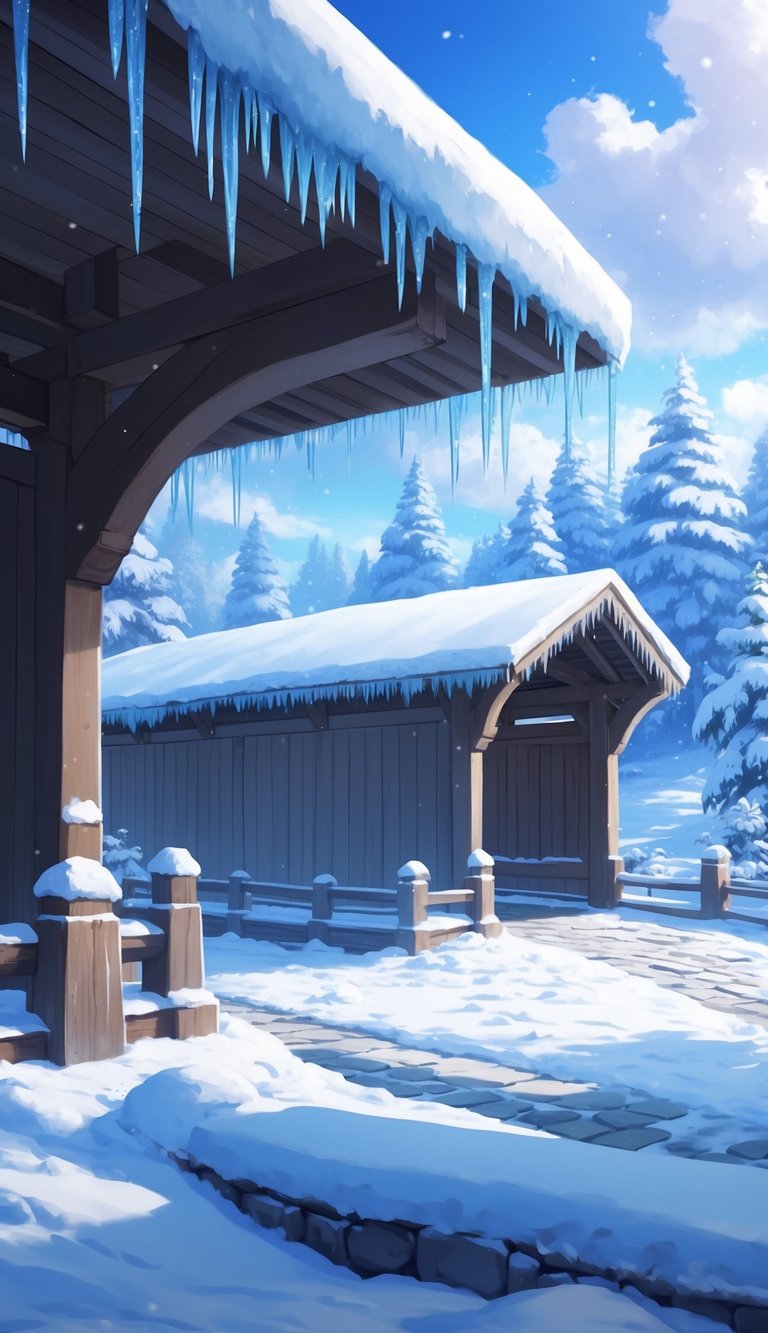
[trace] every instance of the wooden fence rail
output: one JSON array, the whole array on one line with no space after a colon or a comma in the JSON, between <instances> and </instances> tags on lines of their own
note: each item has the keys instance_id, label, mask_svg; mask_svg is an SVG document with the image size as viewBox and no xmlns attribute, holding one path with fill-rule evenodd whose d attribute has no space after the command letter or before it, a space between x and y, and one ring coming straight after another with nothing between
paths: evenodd
<instances>
[{"instance_id":1,"label":"wooden fence rail","mask_svg":"<svg viewBox=\"0 0 768 1333\"><path fill-rule=\"evenodd\" d=\"M731 855L727 848L716 845L707 849L701 859L700 875L698 879L681 880L666 876L653 876L625 873L618 860L616 880L622 905L668 915L690 916L708 920L721 919L768 925L768 915L747 911L733 904L733 896L768 903L768 881L749 880L731 876ZM699 895L699 905L688 908L672 902L660 901L651 897L653 890L680 895ZM648 896L646 901L622 896L626 888L644 888Z\"/></svg>"}]
</instances>

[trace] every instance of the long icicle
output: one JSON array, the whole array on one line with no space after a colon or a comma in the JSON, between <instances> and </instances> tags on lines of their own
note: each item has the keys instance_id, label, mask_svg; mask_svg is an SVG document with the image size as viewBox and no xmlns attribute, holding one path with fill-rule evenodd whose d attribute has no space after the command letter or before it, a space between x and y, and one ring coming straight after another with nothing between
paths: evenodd
<instances>
[{"instance_id":1,"label":"long icicle","mask_svg":"<svg viewBox=\"0 0 768 1333\"><path fill-rule=\"evenodd\" d=\"M259 93L257 98L258 106L261 156L262 168L265 178L269 176L271 157L271 141L272 121L275 114L275 108L271 100L266 95Z\"/></svg>"},{"instance_id":2,"label":"long icicle","mask_svg":"<svg viewBox=\"0 0 768 1333\"><path fill-rule=\"evenodd\" d=\"M197 157L199 149L199 140L203 92L203 82L206 59L198 34L193 28L188 31L188 73L191 127L194 151Z\"/></svg>"},{"instance_id":3,"label":"long icicle","mask_svg":"<svg viewBox=\"0 0 768 1333\"><path fill-rule=\"evenodd\" d=\"M125 0L125 28L129 105L129 120L131 139L131 159L135 247L138 254L140 246L140 234L143 181L143 147L144 84L146 45L146 28L148 0Z\"/></svg>"},{"instance_id":4,"label":"long icicle","mask_svg":"<svg viewBox=\"0 0 768 1333\"><path fill-rule=\"evenodd\" d=\"M616 460L616 396L618 368L616 362L611 360L608 367L608 484L610 489L615 482Z\"/></svg>"},{"instance_id":5,"label":"long icicle","mask_svg":"<svg viewBox=\"0 0 768 1333\"><path fill-rule=\"evenodd\" d=\"M279 118L279 132L283 186L284 197L286 202L290 201L296 151L296 136L285 116L281 114Z\"/></svg>"},{"instance_id":6,"label":"long icicle","mask_svg":"<svg viewBox=\"0 0 768 1333\"><path fill-rule=\"evenodd\" d=\"M456 246L456 272L457 294L457 303L460 310L464 313L466 306L467 284L467 246L459 242Z\"/></svg>"},{"instance_id":7,"label":"long icicle","mask_svg":"<svg viewBox=\"0 0 768 1333\"><path fill-rule=\"evenodd\" d=\"M224 186L224 196L230 272L234 277L238 189L239 157L239 116L241 93L239 78L228 70L222 68L219 73L221 150Z\"/></svg>"},{"instance_id":8,"label":"long icicle","mask_svg":"<svg viewBox=\"0 0 768 1333\"><path fill-rule=\"evenodd\" d=\"M242 451L236 447L228 451L231 470L233 517L233 524L236 529L240 528L241 514L242 484Z\"/></svg>"},{"instance_id":9,"label":"long icicle","mask_svg":"<svg viewBox=\"0 0 768 1333\"><path fill-rule=\"evenodd\" d=\"M122 53L123 39L125 25L124 5L123 0L109 0L108 11L108 16L110 43L110 50L113 75L117 79Z\"/></svg>"},{"instance_id":10,"label":"long icicle","mask_svg":"<svg viewBox=\"0 0 768 1333\"><path fill-rule=\"evenodd\" d=\"M214 151L218 73L217 66L209 58L206 62L205 85L206 124L206 138L209 198L213 199L214 185Z\"/></svg>"},{"instance_id":11,"label":"long icicle","mask_svg":"<svg viewBox=\"0 0 768 1333\"><path fill-rule=\"evenodd\" d=\"M449 430L452 498L455 498L455 488L459 476L460 454L460 430L462 413L465 402L464 397L453 397L448 400L449 416Z\"/></svg>"},{"instance_id":12,"label":"long icicle","mask_svg":"<svg viewBox=\"0 0 768 1333\"><path fill-rule=\"evenodd\" d=\"M383 260L385 264L389 264L390 260L390 211L392 200L391 191L387 185L379 183L379 204L380 230Z\"/></svg>"},{"instance_id":13,"label":"long icicle","mask_svg":"<svg viewBox=\"0 0 768 1333\"><path fill-rule=\"evenodd\" d=\"M572 430L573 402L575 382L575 361L577 338L577 332L569 325L563 322L561 326L562 332L562 344L565 406L564 414L565 456L566 460L570 460L572 444Z\"/></svg>"},{"instance_id":14,"label":"long icicle","mask_svg":"<svg viewBox=\"0 0 768 1333\"><path fill-rule=\"evenodd\" d=\"M26 155L28 97L28 63L30 0L13 0L13 29L17 86L17 97L19 124L23 161Z\"/></svg>"},{"instance_id":15,"label":"long icicle","mask_svg":"<svg viewBox=\"0 0 768 1333\"><path fill-rule=\"evenodd\" d=\"M492 334L492 297L495 274L495 266L487 264L478 264L478 289L480 332L481 370L481 420L483 467L485 472L489 463L492 423L491 382Z\"/></svg>"},{"instance_id":16,"label":"long icicle","mask_svg":"<svg viewBox=\"0 0 768 1333\"><path fill-rule=\"evenodd\" d=\"M501 445L502 467L504 487L506 488L508 478L509 450L512 418L515 400L515 384L505 384L501 390Z\"/></svg>"}]
</instances>

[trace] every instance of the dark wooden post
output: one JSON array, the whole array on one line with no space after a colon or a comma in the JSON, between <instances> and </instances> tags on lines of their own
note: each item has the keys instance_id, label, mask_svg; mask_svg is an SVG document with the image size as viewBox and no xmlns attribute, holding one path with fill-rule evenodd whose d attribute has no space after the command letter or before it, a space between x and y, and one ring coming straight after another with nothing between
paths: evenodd
<instances>
[{"instance_id":1,"label":"dark wooden post","mask_svg":"<svg viewBox=\"0 0 768 1333\"><path fill-rule=\"evenodd\" d=\"M112 906L121 898L121 891L111 873L98 862L75 856L46 870L34 886L39 908L36 926L39 942L38 963L32 990L31 1007L49 1027L49 1059L64 1066L119 1055L126 1043L122 996L120 926Z\"/></svg>"},{"instance_id":2,"label":"dark wooden post","mask_svg":"<svg viewBox=\"0 0 768 1333\"><path fill-rule=\"evenodd\" d=\"M307 932L307 940L316 939L328 944L330 940L330 923L332 916L332 901L331 890L337 886L337 880L331 874L320 874L313 879L312 892L312 917L308 923Z\"/></svg>"},{"instance_id":3,"label":"dark wooden post","mask_svg":"<svg viewBox=\"0 0 768 1333\"><path fill-rule=\"evenodd\" d=\"M595 691L589 699L589 858L588 901L592 907L611 908L616 905L616 892L615 871L611 859L618 854L618 756L609 752L609 704L605 693Z\"/></svg>"},{"instance_id":4,"label":"dark wooden post","mask_svg":"<svg viewBox=\"0 0 768 1333\"><path fill-rule=\"evenodd\" d=\"M69 580L65 593L63 674L62 679L62 744L60 854L62 859L75 855L100 860L102 855L101 792L101 706L100 701L102 588ZM92 818L87 822L69 822L64 813L74 800L89 808Z\"/></svg>"},{"instance_id":5,"label":"dark wooden post","mask_svg":"<svg viewBox=\"0 0 768 1333\"><path fill-rule=\"evenodd\" d=\"M454 883L459 883L464 873L468 851L482 843L483 803L483 753L473 743L472 700L465 690L459 689L450 694L449 713L451 736L451 763L453 871Z\"/></svg>"},{"instance_id":6,"label":"dark wooden post","mask_svg":"<svg viewBox=\"0 0 768 1333\"><path fill-rule=\"evenodd\" d=\"M711 845L703 854L701 860L700 899L700 911L703 919L716 919L721 917L730 904L730 873L731 853L726 847L719 845Z\"/></svg>"},{"instance_id":7,"label":"dark wooden post","mask_svg":"<svg viewBox=\"0 0 768 1333\"><path fill-rule=\"evenodd\" d=\"M395 937L396 946L403 948L412 955L429 946L429 934L421 928L427 921L427 901L431 876L429 871L423 863L413 860L402 866L398 872L397 902L398 922Z\"/></svg>"},{"instance_id":8,"label":"dark wooden post","mask_svg":"<svg viewBox=\"0 0 768 1333\"><path fill-rule=\"evenodd\" d=\"M473 898L469 906L469 913L472 918L474 930L487 938L497 938L502 932L502 925L495 913L495 892L494 859L481 848L477 848L470 855L467 862L467 874L464 880L464 887L473 892Z\"/></svg>"},{"instance_id":9,"label":"dark wooden post","mask_svg":"<svg viewBox=\"0 0 768 1333\"><path fill-rule=\"evenodd\" d=\"M165 931L166 947L161 953L143 963L143 989L163 997L173 996L178 992L202 989L204 982L202 915L197 896L197 881L201 873L199 865L185 849L165 848L146 866L152 877L152 905L145 910L146 918ZM218 1005L214 1003L185 1006L181 996L175 1012L177 1037L201 1036L218 1031Z\"/></svg>"},{"instance_id":10,"label":"dark wooden post","mask_svg":"<svg viewBox=\"0 0 768 1333\"><path fill-rule=\"evenodd\" d=\"M229 878L229 887L226 923L228 931L242 936L242 929L243 917L246 913L245 898L245 885L251 878L245 870L237 870L232 872Z\"/></svg>"}]
</instances>

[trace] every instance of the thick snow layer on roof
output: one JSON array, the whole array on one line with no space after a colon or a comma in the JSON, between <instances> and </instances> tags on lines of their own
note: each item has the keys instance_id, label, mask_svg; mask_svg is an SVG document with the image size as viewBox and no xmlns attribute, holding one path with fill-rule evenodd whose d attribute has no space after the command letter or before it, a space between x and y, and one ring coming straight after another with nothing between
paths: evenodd
<instances>
[{"instance_id":1,"label":"thick snow layer on roof","mask_svg":"<svg viewBox=\"0 0 768 1333\"><path fill-rule=\"evenodd\" d=\"M199 864L187 849L182 848L166 847L156 854L147 866L148 873L169 876L178 876L199 877L202 872Z\"/></svg>"},{"instance_id":2,"label":"thick snow layer on roof","mask_svg":"<svg viewBox=\"0 0 768 1333\"><path fill-rule=\"evenodd\" d=\"M46 869L34 885L34 893L37 898L56 897L69 901L84 900L117 902L122 898L122 891L111 872L97 861L80 856L73 856Z\"/></svg>"},{"instance_id":3,"label":"thick snow layer on roof","mask_svg":"<svg viewBox=\"0 0 768 1333\"><path fill-rule=\"evenodd\" d=\"M106 660L103 667L103 710L106 721L153 724L165 716L228 703L241 708L353 695L359 689L367 698L402 691L407 700L422 688L425 680L449 689L507 680L513 670L524 674L603 611L609 611L672 691L681 687L689 676L686 663L618 576L608 569L588 573L444 592L413 599L342 608L314 615L206 635L181 642L145 646Z\"/></svg>"},{"instance_id":4,"label":"thick snow layer on roof","mask_svg":"<svg viewBox=\"0 0 768 1333\"><path fill-rule=\"evenodd\" d=\"M252 87L268 97L293 128L363 167L384 184L413 219L425 219L429 230L437 228L448 238L467 247L479 262L501 270L521 296L537 296L551 313L558 312L575 327L590 332L605 350L622 364L629 349L631 307L625 295L531 188L456 123L336 9L321 0L181 0L165 0L180 26L196 30L207 57L219 66L244 75Z\"/></svg>"}]
</instances>

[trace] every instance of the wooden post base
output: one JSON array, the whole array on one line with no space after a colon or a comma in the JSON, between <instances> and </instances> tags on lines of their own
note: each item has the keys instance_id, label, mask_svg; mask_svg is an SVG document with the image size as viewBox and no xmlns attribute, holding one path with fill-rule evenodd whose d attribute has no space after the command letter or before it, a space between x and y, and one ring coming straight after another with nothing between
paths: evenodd
<instances>
[{"instance_id":1,"label":"wooden post base","mask_svg":"<svg viewBox=\"0 0 768 1333\"><path fill-rule=\"evenodd\" d=\"M60 1066L113 1057L124 1050L125 1038L121 982L121 952L119 922L107 902L70 902L49 898L42 901L44 912L36 922L39 944L38 965L34 980L31 1008L49 1027L48 1059Z\"/></svg>"}]
</instances>

